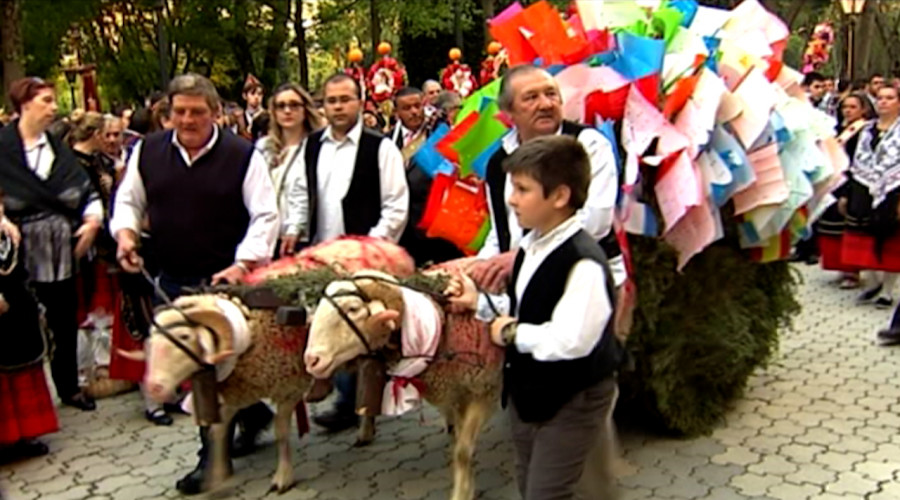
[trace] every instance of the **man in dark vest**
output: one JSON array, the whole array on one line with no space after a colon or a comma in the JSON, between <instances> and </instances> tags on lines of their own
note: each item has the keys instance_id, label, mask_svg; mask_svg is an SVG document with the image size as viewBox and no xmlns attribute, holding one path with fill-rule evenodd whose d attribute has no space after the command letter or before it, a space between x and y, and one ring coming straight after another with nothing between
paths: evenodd
<instances>
[{"instance_id":1,"label":"man in dark vest","mask_svg":"<svg viewBox=\"0 0 900 500\"><path fill-rule=\"evenodd\" d=\"M278 229L278 215L275 196L264 157L247 140L219 130L215 123L216 113L219 108L219 96L210 80L195 74L187 74L173 78L168 91L174 130L149 135L134 150L116 198L110 229L118 243L117 259L124 270L135 273L141 270L141 260L137 252L142 221L149 217L152 252L158 262L160 287L173 299L182 294L183 288L197 286L203 283L237 283L247 272L272 255ZM242 411L236 419L242 427L241 439L231 456L248 453L253 447L257 434L271 422L272 414L264 404L260 403ZM207 428L201 430L200 462L197 468L178 482L177 488L186 494L199 493L202 489L207 452Z\"/></svg>"},{"instance_id":2,"label":"man in dark vest","mask_svg":"<svg viewBox=\"0 0 900 500\"><path fill-rule=\"evenodd\" d=\"M576 137L588 154L591 166L591 180L585 205L577 213L587 233L601 244L608 257L616 286L621 285L627 277L620 249L612 229L613 216L618 190L618 173L612 148L608 140L596 130L563 120L562 101L558 85L550 74L538 67L523 65L511 68L501 82L499 106L512 120L514 127L502 140L502 146L489 160L486 177L492 228L479 255L480 260L469 271L475 281L490 291L503 288L511 273L516 250L524 233L507 201L513 189L508 176L502 169L502 162L522 144L534 138L549 135L567 135Z\"/></svg>"},{"instance_id":3,"label":"man in dark vest","mask_svg":"<svg viewBox=\"0 0 900 500\"><path fill-rule=\"evenodd\" d=\"M409 219L405 230L399 242L415 260L417 266L423 266L429 262L438 263L462 257L462 252L453 244L443 239L427 237L425 231L416 227L423 216L431 189L432 179L417 165L412 157L425 141L430 133L430 125L425 117L423 91L413 87L406 87L399 90L394 98L395 107L398 123L389 135L403 156L406 170L406 177L409 188Z\"/></svg>"},{"instance_id":4,"label":"man in dark vest","mask_svg":"<svg viewBox=\"0 0 900 500\"><path fill-rule=\"evenodd\" d=\"M366 235L398 243L406 225L409 205L409 196L402 155L393 142L373 131L364 128L361 117L362 95L358 82L346 74L340 73L330 77L324 84L324 111L329 126L308 136L305 156L308 196L308 214L310 241L316 243L344 235ZM339 394L334 410L315 416L313 422L333 432L353 427L357 422L355 398L355 378L345 373L340 373L334 378Z\"/></svg>"}]
</instances>

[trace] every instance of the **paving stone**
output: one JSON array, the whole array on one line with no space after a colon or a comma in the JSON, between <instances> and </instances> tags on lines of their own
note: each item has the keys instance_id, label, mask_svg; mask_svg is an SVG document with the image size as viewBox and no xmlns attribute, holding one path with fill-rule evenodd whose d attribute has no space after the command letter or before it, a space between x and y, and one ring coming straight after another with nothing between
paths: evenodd
<instances>
[{"instance_id":1,"label":"paving stone","mask_svg":"<svg viewBox=\"0 0 900 500\"><path fill-rule=\"evenodd\" d=\"M663 488L656 489L656 493L660 494L664 494L674 498L691 499L701 498L707 494L710 488L693 477L680 477L676 476L675 480L669 485Z\"/></svg>"},{"instance_id":2,"label":"paving stone","mask_svg":"<svg viewBox=\"0 0 900 500\"><path fill-rule=\"evenodd\" d=\"M818 464L804 464L795 472L785 476L786 480L793 483L805 483L819 485L829 484L835 481L837 477L837 473L832 470L827 469L823 466Z\"/></svg>"},{"instance_id":3,"label":"paving stone","mask_svg":"<svg viewBox=\"0 0 900 500\"><path fill-rule=\"evenodd\" d=\"M864 495L877 492L879 488L877 482L867 478L860 474L855 472L843 472L838 475L838 480L825 486L825 491L834 493L838 493Z\"/></svg>"},{"instance_id":4,"label":"paving stone","mask_svg":"<svg viewBox=\"0 0 900 500\"><path fill-rule=\"evenodd\" d=\"M165 488L143 484L135 484L121 489L116 492L116 498L131 499L137 500L159 498L159 496L163 494Z\"/></svg>"},{"instance_id":5,"label":"paving stone","mask_svg":"<svg viewBox=\"0 0 900 500\"><path fill-rule=\"evenodd\" d=\"M66 489L66 491L56 492L51 495L46 495L54 500L82 500L90 496L90 491L88 485L81 485ZM121 497L125 499L130 497Z\"/></svg>"},{"instance_id":6,"label":"paving stone","mask_svg":"<svg viewBox=\"0 0 900 500\"><path fill-rule=\"evenodd\" d=\"M869 479L880 482L892 480L900 471L900 466L897 462L891 463L869 462L859 462L854 465L854 471Z\"/></svg>"},{"instance_id":7,"label":"paving stone","mask_svg":"<svg viewBox=\"0 0 900 500\"><path fill-rule=\"evenodd\" d=\"M821 493L821 488L819 487L808 485L798 485L783 483L770 487L767 492L770 497L781 500L805 500L816 494Z\"/></svg>"},{"instance_id":8,"label":"paving stone","mask_svg":"<svg viewBox=\"0 0 900 500\"><path fill-rule=\"evenodd\" d=\"M822 465L831 470L838 472L848 472L853 470L853 465L860 462L865 459L863 455L854 453L828 451L816 456L815 462Z\"/></svg>"},{"instance_id":9,"label":"paving stone","mask_svg":"<svg viewBox=\"0 0 900 500\"><path fill-rule=\"evenodd\" d=\"M96 483L92 492L104 494L112 493L126 486L142 483L146 479L142 477L130 474L122 474L119 475L108 477Z\"/></svg>"},{"instance_id":10,"label":"paving stone","mask_svg":"<svg viewBox=\"0 0 900 500\"><path fill-rule=\"evenodd\" d=\"M724 453L714 455L711 459L712 463L723 465L728 465L732 464L745 466L756 463L760 461L760 455L745 447L739 446L729 447Z\"/></svg>"},{"instance_id":11,"label":"paving stone","mask_svg":"<svg viewBox=\"0 0 900 500\"><path fill-rule=\"evenodd\" d=\"M702 483L708 486L713 487L725 486L729 484L732 477L736 476L745 472L745 468L737 465L727 465L705 464L694 468L692 476L696 478Z\"/></svg>"},{"instance_id":12,"label":"paving stone","mask_svg":"<svg viewBox=\"0 0 900 500\"><path fill-rule=\"evenodd\" d=\"M812 463L815 456L826 451L825 446L815 445L805 445L792 443L783 446L778 449L778 454L787 458L792 462L798 464L808 464Z\"/></svg>"},{"instance_id":13,"label":"paving stone","mask_svg":"<svg viewBox=\"0 0 900 500\"><path fill-rule=\"evenodd\" d=\"M764 495L770 487L781 483L782 479L776 476L768 475L761 475L749 472L747 473L733 477L730 482L730 485L736 488L744 495L757 496Z\"/></svg>"},{"instance_id":14,"label":"paving stone","mask_svg":"<svg viewBox=\"0 0 900 500\"><path fill-rule=\"evenodd\" d=\"M763 475L776 475L783 476L797 471L798 467L784 458L776 455L764 457L761 462L748 466L747 471Z\"/></svg>"}]
</instances>

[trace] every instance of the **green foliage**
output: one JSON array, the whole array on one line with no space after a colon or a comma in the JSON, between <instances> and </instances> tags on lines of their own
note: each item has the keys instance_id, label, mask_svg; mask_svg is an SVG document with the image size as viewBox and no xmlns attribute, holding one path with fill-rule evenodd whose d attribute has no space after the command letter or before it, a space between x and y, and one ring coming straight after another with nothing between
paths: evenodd
<instances>
[{"instance_id":1,"label":"green foliage","mask_svg":"<svg viewBox=\"0 0 900 500\"><path fill-rule=\"evenodd\" d=\"M312 309L319 303L328 284L336 280L345 279L347 275L332 267L322 267L299 271L291 274L267 280L259 285L240 285L220 288L221 290L230 291L239 295L249 290L259 286L269 287L282 299L291 304ZM442 296L449 280L449 276L442 274L426 274L418 272L409 277L399 279L400 284L436 296Z\"/></svg>"},{"instance_id":2,"label":"green foliage","mask_svg":"<svg viewBox=\"0 0 900 500\"><path fill-rule=\"evenodd\" d=\"M635 361L635 371L622 373L623 396L620 410L658 429L690 436L708 433L722 420L730 404L742 394L748 379L755 369L765 365L778 347L778 330L789 325L791 317L800 310L794 296L797 279L786 262L763 264L751 262L732 240L712 246L691 260L680 275L675 271L676 259L674 251L662 242L647 238L631 238L639 301L633 332L628 341L628 349Z\"/></svg>"}]
</instances>

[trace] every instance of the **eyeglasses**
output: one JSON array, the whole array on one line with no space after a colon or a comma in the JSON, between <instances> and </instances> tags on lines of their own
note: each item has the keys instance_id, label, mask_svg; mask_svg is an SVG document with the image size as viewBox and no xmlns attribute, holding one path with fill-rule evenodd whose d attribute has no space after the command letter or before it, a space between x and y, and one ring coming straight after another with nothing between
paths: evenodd
<instances>
[{"instance_id":1,"label":"eyeglasses","mask_svg":"<svg viewBox=\"0 0 900 500\"><path fill-rule=\"evenodd\" d=\"M289 101L287 102L279 102L274 104L274 109L281 111L289 110L293 111L297 111L303 108L303 103L298 101Z\"/></svg>"}]
</instances>

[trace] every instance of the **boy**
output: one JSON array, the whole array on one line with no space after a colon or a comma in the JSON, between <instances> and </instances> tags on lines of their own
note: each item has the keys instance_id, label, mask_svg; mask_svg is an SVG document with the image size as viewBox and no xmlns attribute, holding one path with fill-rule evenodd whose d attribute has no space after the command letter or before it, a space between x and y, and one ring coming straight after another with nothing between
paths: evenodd
<instances>
[{"instance_id":1,"label":"boy","mask_svg":"<svg viewBox=\"0 0 900 500\"><path fill-rule=\"evenodd\" d=\"M489 299L478 293L471 279L462 274L447 287L452 304L477 309L479 318L488 319L490 309L497 315L489 327L492 342L507 348L504 373L504 403L511 401L509 412L517 458L517 481L524 500L571 499L581 475L587 455L596 441L600 427L610 416L616 390L616 372L622 353L613 332L614 288L604 253L597 243L581 228L574 213L586 202L591 170L587 153L575 138L567 136L544 136L525 143L502 163L510 177L514 188L509 200L522 227L529 231L520 245L507 296Z\"/></svg>"},{"instance_id":2,"label":"boy","mask_svg":"<svg viewBox=\"0 0 900 500\"><path fill-rule=\"evenodd\" d=\"M242 96L246 104L246 108L243 112L245 131L248 139L252 139L254 142L259 138L260 128L257 122L266 112L263 106L263 101L265 89L262 83L254 76L250 73L245 80L242 92Z\"/></svg>"}]
</instances>

